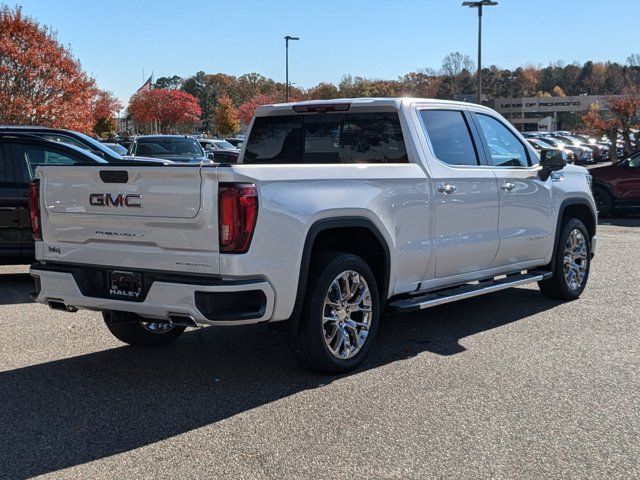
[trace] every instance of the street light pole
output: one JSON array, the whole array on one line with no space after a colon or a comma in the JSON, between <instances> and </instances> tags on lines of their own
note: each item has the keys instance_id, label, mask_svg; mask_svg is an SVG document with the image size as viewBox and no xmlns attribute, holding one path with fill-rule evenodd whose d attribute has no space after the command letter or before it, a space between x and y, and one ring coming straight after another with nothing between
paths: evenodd
<instances>
[{"instance_id":1,"label":"street light pole","mask_svg":"<svg viewBox=\"0 0 640 480\"><path fill-rule=\"evenodd\" d=\"M515 81L517 78L517 76L511 75L507 78L510 80L510 98L511 96L510 103L510 120L513 125L513 115L514 85Z\"/></svg>"},{"instance_id":2,"label":"street light pole","mask_svg":"<svg viewBox=\"0 0 640 480\"><path fill-rule=\"evenodd\" d=\"M476 99L478 104L482 104L482 72L481 51L482 29L482 10L484 6L494 6L498 4L498 2L490 0L482 0L478 1L466 1L462 3L462 6L467 6L471 8L478 8L478 54L477 77Z\"/></svg>"},{"instance_id":3,"label":"street light pole","mask_svg":"<svg viewBox=\"0 0 640 480\"><path fill-rule=\"evenodd\" d=\"M285 90L286 102L289 102L289 56L288 52L289 46L289 40L299 40L299 37L294 37L288 35L284 37L285 41L286 59L286 81Z\"/></svg>"}]
</instances>

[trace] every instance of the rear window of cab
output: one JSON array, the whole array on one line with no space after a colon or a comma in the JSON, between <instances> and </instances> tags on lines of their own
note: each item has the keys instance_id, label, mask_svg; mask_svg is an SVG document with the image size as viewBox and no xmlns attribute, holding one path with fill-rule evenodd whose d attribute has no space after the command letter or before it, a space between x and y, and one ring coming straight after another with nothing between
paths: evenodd
<instances>
[{"instance_id":1,"label":"rear window of cab","mask_svg":"<svg viewBox=\"0 0 640 480\"><path fill-rule=\"evenodd\" d=\"M381 112L377 113L337 113L305 114L256 117L247 141L243 163L252 164L325 164L348 163L406 163L408 159L404 140L397 112Z\"/></svg>"}]
</instances>

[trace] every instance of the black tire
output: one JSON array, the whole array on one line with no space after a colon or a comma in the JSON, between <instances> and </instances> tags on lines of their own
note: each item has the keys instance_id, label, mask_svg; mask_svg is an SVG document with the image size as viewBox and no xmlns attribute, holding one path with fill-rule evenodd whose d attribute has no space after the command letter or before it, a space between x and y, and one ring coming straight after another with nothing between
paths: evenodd
<instances>
[{"instance_id":1,"label":"black tire","mask_svg":"<svg viewBox=\"0 0 640 480\"><path fill-rule=\"evenodd\" d=\"M593 189L594 198L599 216L604 217L610 216L613 212L614 205L613 204L613 200L611 194L605 189L601 187L595 186Z\"/></svg>"},{"instance_id":2,"label":"black tire","mask_svg":"<svg viewBox=\"0 0 640 480\"><path fill-rule=\"evenodd\" d=\"M590 237L584 224L580 219L573 218L565 221L562 225L556 248L553 264L553 276L546 280L538 282L542 294L548 298L564 300L574 300L578 298L586 286L589 274L591 261L591 252ZM583 279L576 285L571 285L565 274L565 250L571 234L576 230L579 231L584 241L586 253L584 260L579 260L579 265L584 265L585 269Z\"/></svg>"},{"instance_id":3,"label":"black tire","mask_svg":"<svg viewBox=\"0 0 640 480\"><path fill-rule=\"evenodd\" d=\"M344 373L354 369L363 361L370 349L376 336L380 315L380 300L375 276L364 260L356 255L336 252L328 252L319 255L312 263L308 279L307 290L297 331L292 337L293 350L300 364L307 369L318 372L332 374ZM354 280L350 288L355 284L355 278L346 272L356 272L364 281L358 280L357 292L362 292L367 286L370 295L365 302L370 302L370 317L363 312L349 312L349 307L342 306L335 310L325 304L325 300L338 290L331 286L340 275L347 274L346 278ZM353 348L360 348L347 358L341 358L332 351L324 337L335 331L335 340L345 337L343 353L349 351ZM358 330L368 332L363 344L359 347L351 342L357 342L359 335L352 327L347 329L343 323L348 317L363 324L369 322L369 328ZM324 323L325 309L337 319L346 314L347 318L334 322ZM351 299L355 299L358 295L354 293ZM345 297L345 304L350 299ZM342 337L338 332L341 327ZM365 305L359 301L357 305Z\"/></svg>"},{"instance_id":4,"label":"black tire","mask_svg":"<svg viewBox=\"0 0 640 480\"><path fill-rule=\"evenodd\" d=\"M143 322L152 325L162 325L144 319L134 314L125 312L103 312L103 317L106 325L110 332L117 338L123 342L133 346L152 347L163 346L174 342L185 331L186 327L173 325L171 328L155 332L150 328L144 326Z\"/></svg>"}]
</instances>

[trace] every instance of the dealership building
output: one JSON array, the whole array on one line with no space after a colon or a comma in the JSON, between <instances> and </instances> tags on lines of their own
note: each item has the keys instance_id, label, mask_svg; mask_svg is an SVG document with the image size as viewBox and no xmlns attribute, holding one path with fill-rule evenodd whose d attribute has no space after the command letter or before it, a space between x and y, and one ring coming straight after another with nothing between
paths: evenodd
<instances>
[{"instance_id":1,"label":"dealership building","mask_svg":"<svg viewBox=\"0 0 640 480\"><path fill-rule=\"evenodd\" d=\"M597 104L606 115L607 108L606 97L598 95L581 95L579 96L551 97L530 97L486 99L483 104L494 109L510 121L519 131L538 131L573 130L580 122L581 118L589 109L592 104ZM475 102L475 95L458 95L455 100Z\"/></svg>"},{"instance_id":2,"label":"dealership building","mask_svg":"<svg viewBox=\"0 0 640 480\"><path fill-rule=\"evenodd\" d=\"M512 123L519 131L534 131L573 130L580 122L581 117L588 112L591 105L597 104L603 112L607 110L607 104L604 96L582 95L581 96L504 98L494 99L492 107Z\"/></svg>"}]
</instances>

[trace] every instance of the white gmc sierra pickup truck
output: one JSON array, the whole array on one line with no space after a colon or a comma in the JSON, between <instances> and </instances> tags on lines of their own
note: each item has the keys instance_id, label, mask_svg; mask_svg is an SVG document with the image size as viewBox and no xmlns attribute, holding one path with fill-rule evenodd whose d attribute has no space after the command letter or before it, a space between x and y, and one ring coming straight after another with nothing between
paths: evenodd
<instances>
[{"instance_id":1,"label":"white gmc sierra pickup truck","mask_svg":"<svg viewBox=\"0 0 640 480\"><path fill-rule=\"evenodd\" d=\"M596 243L596 211L587 170L567 164L561 151L543 151L540 157L510 124L492 110L475 104L409 98L387 99L366 98L267 105L257 110L237 165L103 166L41 167L30 189L31 217L38 263L32 265L37 301L62 310L88 309L102 312L107 327L117 338L132 345L155 346L175 341L187 327L279 322L289 330L297 358L309 369L334 373L348 371L360 363L371 348L384 309L400 312L416 310L536 281L545 296L568 300L577 298L585 288Z\"/></svg>"}]
</instances>

